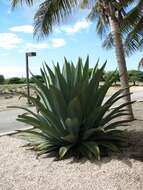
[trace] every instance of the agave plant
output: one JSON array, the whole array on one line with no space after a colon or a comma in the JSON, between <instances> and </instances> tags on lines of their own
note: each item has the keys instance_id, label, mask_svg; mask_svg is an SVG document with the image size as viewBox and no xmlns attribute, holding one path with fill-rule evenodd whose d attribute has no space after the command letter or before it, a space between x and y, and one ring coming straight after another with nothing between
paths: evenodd
<instances>
[{"instance_id":1,"label":"agave plant","mask_svg":"<svg viewBox=\"0 0 143 190\"><path fill-rule=\"evenodd\" d=\"M27 113L18 116L17 120L33 126L33 129L27 130L22 133L30 142L28 145L38 153L38 155L46 154L51 154L60 159L65 158L69 156L73 156L78 158L83 157L90 159L100 159L100 156L107 155L111 152L120 151L122 145L125 139L124 131L118 128L119 127L124 125L128 121L124 119L120 120L120 116L124 116L128 114L128 112L125 108L127 104L131 104L133 102L124 103L114 108L111 106L119 100L128 94L123 93L123 90L120 90L114 94L107 100L105 100L106 93L114 81L113 77L108 78L103 85L100 85L100 81L103 76L106 63L99 69L97 64L89 73L89 59L88 56L84 65L80 57L76 66L65 59L65 62L61 70L58 62L52 71L46 63L41 70L41 74L44 82L33 77L35 84L32 88L36 91L38 98L30 96L30 100L38 109L38 113L36 113L27 108L21 107L20 108L25 110Z\"/></svg>"}]
</instances>

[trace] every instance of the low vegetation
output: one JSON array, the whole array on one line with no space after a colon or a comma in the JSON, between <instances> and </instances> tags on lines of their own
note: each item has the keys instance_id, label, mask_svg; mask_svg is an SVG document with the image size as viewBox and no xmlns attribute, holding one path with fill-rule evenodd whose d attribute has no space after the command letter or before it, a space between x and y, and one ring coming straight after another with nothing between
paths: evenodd
<instances>
[{"instance_id":1,"label":"low vegetation","mask_svg":"<svg viewBox=\"0 0 143 190\"><path fill-rule=\"evenodd\" d=\"M8 79L5 79L3 75L0 75L0 95L5 95L9 94L14 95L18 95L17 92L26 92L26 78L13 77ZM39 75L37 75L33 76L42 81L43 81L42 77ZM32 85L34 82L33 77L31 77L29 81ZM31 93L33 93L33 91L31 88Z\"/></svg>"},{"instance_id":2,"label":"low vegetation","mask_svg":"<svg viewBox=\"0 0 143 190\"><path fill-rule=\"evenodd\" d=\"M6 82L8 83L6 84L22 84L26 82L26 79L21 78L17 77L13 77L9 79L8 78Z\"/></svg>"},{"instance_id":3,"label":"low vegetation","mask_svg":"<svg viewBox=\"0 0 143 190\"><path fill-rule=\"evenodd\" d=\"M142 71L134 70L129 70L128 72L128 76L129 82L131 82L133 86L134 84L134 86L138 84L138 82L143 82L143 73ZM4 79L6 78L2 75L0 75L0 83L1 85L12 84L26 84L26 78L13 77L8 79ZM118 71L104 71L104 73L102 77L100 82L103 81L104 81L112 76L114 76L115 79L114 84L115 85L117 85L117 81L119 84L120 80L119 73ZM40 80L43 81L43 79L41 75L35 75L34 77L35 77ZM33 76L30 79L30 83L34 83L34 81ZM91 69L93 68L89 69L89 75L91 74L93 69Z\"/></svg>"},{"instance_id":4,"label":"low vegetation","mask_svg":"<svg viewBox=\"0 0 143 190\"><path fill-rule=\"evenodd\" d=\"M124 116L129 115L125 107L133 102L125 103L112 109L112 105L125 96L127 96L127 94L122 95L124 90L120 90L113 95L106 101L104 99L108 90L114 81L114 77L106 78L104 85L98 85L104 73L105 64L99 69L97 64L89 75L89 61L88 57L84 65L80 58L76 66L66 60L61 71L59 64L55 65L53 70L51 70L48 65L43 66L41 73L44 83L38 79L33 77L35 84L32 88L36 91L38 97L30 97L30 101L36 106L38 112L36 113L24 107L15 107L17 108L24 109L26 113L18 116L17 120L33 126L34 128L23 132L20 134L30 142L28 145L32 149L36 151L38 155L46 154L54 156L59 159L62 159L71 156L78 158L85 157L89 159L99 159L103 156L108 155L112 152L116 152L120 151L126 140L124 130L120 130L118 127L123 126L128 120L121 120L120 116ZM26 93L21 95L27 97Z\"/></svg>"}]
</instances>

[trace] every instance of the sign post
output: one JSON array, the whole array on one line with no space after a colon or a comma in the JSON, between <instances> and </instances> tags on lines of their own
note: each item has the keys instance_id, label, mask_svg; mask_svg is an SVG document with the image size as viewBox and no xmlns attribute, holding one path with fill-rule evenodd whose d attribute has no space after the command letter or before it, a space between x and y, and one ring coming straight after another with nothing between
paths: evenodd
<instances>
[{"instance_id":1,"label":"sign post","mask_svg":"<svg viewBox=\"0 0 143 190\"><path fill-rule=\"evenodd\" d=\"M28 52L24 55L26 55L26 75L27 89L27 102L29 106L31 104L30 99L30 88L29 75L29 61L28 57L36 56L36 52Z\"/></svg>"}]
</instances>

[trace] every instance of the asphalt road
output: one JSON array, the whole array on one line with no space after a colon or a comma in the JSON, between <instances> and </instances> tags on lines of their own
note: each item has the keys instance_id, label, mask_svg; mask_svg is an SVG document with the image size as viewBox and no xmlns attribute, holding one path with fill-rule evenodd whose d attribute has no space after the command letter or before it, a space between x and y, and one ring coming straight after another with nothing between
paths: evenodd
<instances>
[{"instance_id":1,"label":"asphalt road","mask_svg":"<svg viewBox=\"0 0 143 190\"><path fill-rule=\"evenodd\" d=\"M4 111L0 112L0 134L3 133L7 132L12 131L23 129L29 127L28 125L18 122L16 120L17 115L22 114L24 111L17 109L19 110L12 110ZM132 95L132 100L141 101L143 101L143 91L141 92L136 92L133 94Z\"/></svg>"},{"instance_id":2,"label":"asphalt road","mask_svg":"<svg viewBox=\"0 0 143 190\"><path fill-rule=\"evenodd\" d=\"M4 133L6 132L18 130L24 128L28 127L27 126L26 124L16 121L17 114L18 115L23 113L23 110L9 110L7 111L1 111L0 114L0 133Z\"/></svg>"}]
</instances>

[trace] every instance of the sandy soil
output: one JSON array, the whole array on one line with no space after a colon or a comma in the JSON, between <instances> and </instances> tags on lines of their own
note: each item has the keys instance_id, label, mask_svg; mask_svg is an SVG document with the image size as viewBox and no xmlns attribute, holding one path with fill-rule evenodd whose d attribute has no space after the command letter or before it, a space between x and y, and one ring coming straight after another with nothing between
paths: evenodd
<instances>
[{"instance_id":1,"label":"sandy soil","mask_svg":"<svg viewBox=\"0 0 143 190\"><path fill-rule=\"evenodd\" d=\"M143 86L133 86L129 88L131 89L130 90L132 93L137 92L143 91ZM111 95L116 92L116 91L120 89L120 86L115 86L117 87L111 87L108 92L107 95Z\"/></svg>"},{"instance_id":2,"label":"sandy soil","mask_svg":"<svg viewBox=\"0 0 143 190\"><path fill-rule=\"evenodd\" d=\"M2 137L0 140L0 152L2 153L0 156L0 189L3 190L61 190L106 190L143 190L143 165L142 160L126 156L118 158L115 157L111 159L106 158L99 162L92 163L88 161L83 161L78 163L71 160L55 161L51 158L36 159L36 158L33 152L26 151L25 149L20 147L24 143L17 139L10 137Z\"/></svg>"},{"instance_id":3,"label":"sandy soil","mask_svg":"<svg viewBox=\"0 0 143 190\"><path fill-rule=\"evenodd\" d=\"M129 139L128 137L129 146L122 155L111 157L113 158L105 158L101 161L97 161L93 163L87 161L75 162L70 159L62 161L55 161L51 158L42 158L36 159L36 156L34 152L32 152L21 146L25 144L25 142L21 140L16 136L6 136L0 138L0 181L0 190L67 190L124 190L143 190L143 122L142 118L143 108L143 103L134 103L134 109L135 115L137 120L131 123L129 127Z\"/></svg>"}]
</instances>

